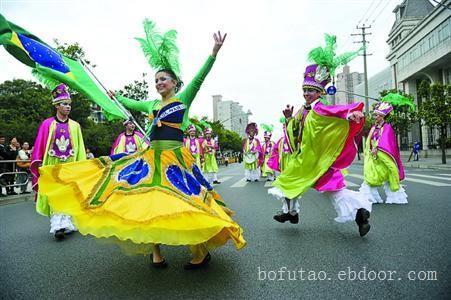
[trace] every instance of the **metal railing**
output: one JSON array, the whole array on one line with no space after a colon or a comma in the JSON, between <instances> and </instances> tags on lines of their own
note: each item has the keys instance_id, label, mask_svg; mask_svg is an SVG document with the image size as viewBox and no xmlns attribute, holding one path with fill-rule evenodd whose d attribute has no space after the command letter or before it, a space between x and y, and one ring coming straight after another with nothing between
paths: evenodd
<instances>
[{"instance_id":1,"label":"metal railing","mask_svg":"<svg viewBox=\"0 0 451 300\"><path fill-rule=\"evenodd\" d=\"M21 168L17 166L17 160L0 160L0 187L6 187L4 188L15 187L20 187L26 185L28 185L30 177L30 173L25 170L21 170ZM25 175L25 181L23 182L17 183L16 181L19 177L20 173L21 174ZM8 181L11 181L11 179L7 179L7 175L11 175L14 176L13 183L14 184L8 184ZM32 162L29 160L21 160L21 162ZM6 164L13 164L11 165L3 166Z\"/></svg>"}]
</instances>

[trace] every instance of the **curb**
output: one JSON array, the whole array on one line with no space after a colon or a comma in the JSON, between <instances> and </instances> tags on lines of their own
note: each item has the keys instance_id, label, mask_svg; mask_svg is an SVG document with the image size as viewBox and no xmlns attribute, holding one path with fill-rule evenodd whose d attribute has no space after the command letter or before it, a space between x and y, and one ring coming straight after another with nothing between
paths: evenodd
<instances>
[{"instance_id":1,"label":"curb","mask_svg":"<svg viewBox=\"0 0 451 300\"><path fill-rule=\"evenodd\" d=\"M34 201L34 194L29 194L27 195L23 195L11 196L3 198L0 198L0 206L8 205L13 204L24 202Z\"/></svg>"}]
</instances>

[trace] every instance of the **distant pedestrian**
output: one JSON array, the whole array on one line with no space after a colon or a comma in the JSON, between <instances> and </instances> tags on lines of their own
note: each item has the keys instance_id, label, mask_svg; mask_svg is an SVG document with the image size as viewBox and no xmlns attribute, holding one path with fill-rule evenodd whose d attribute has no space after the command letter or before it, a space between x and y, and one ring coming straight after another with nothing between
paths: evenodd
<instances>
[{"instance_id":1,"label":"distant pedestrian","mask_svg":"<svg viewBox=\"0 0 451 300\"><path fill-rule=\"evenodd\" d=\"M88 159L92 159L96 157L94 155L89 148L86 148L86 158Z\"/></svg>"},{"instance_id":2,"label":"distant pedestrian","mask_svg":"<svg viewBox=\"0 0 451 300\"><path fill-rule=\"evenodd\" d=\"M16 195L18 194L14 191L14 187L15 175L13 172L15 172L15 163L13 162L7 162L9 163L5 163L5 167L4 171L8 173L12 173L13 174L9 174L3 175L3 178L5 178L5 182L7 186L9 185L9 187L5 187L7 191L7 195ZM19 144L16 137L12 137L9 145L5 147L5 155L4 159L11 161L15 161L17 157L19 149Z\"/></svg>"},{"instance_id":3,"label":"distant pedestrian","mask_svg":"<svg viewBox=\"0 0 451 300\"><path fill-rule=\"evenodd\" d=\"M18 155L16 160L17 162L17 171L19 172L17 176L17 183L19 184L23 184L20 186L21 192L23 194L31 193L27 191L28 181L28 179L30 175L30 169L29 171L30 165L31 152L29 149L30 147L28 142L24 142L22 145L22 149L18 150Z\"/></svg>"},{"instance_id":4,"label":"distant pedestrian","mask_svg":"<svg viewBox=\"0 0 451 300\"><path fill-rule=\"evenodd\" d=\"M419 141L416 141L413 146L414 161L419 161L420 144Z\"/></svg>"}]
</instances>

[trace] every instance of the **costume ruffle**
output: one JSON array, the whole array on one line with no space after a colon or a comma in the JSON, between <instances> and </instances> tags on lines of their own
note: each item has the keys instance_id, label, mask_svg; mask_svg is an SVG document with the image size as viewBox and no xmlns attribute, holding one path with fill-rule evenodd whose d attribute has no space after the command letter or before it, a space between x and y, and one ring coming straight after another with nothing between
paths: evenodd
<instances>
[{"instance_id":1,"label":"costume ruffle","mask_svg":"<svg viewBox=\"0 0 451 300\"><path fill-rule=\"evenodd\" d=\"M203 243L209 248L221 246L229 240L233 241L238 250L246 245L241 227L231 219L220 197L205 179L189 151L183 147L172 150L158 150L150 149L127 156L122 154L90 160L53 166L47 166L40 169L41 192L47 196L50 205L55 213L63 213L71 216L80 233L85 235L89 234L99 238L115 237L121 241L130 241L137 244L194 245Z\"/></svg>"}]
</instances>

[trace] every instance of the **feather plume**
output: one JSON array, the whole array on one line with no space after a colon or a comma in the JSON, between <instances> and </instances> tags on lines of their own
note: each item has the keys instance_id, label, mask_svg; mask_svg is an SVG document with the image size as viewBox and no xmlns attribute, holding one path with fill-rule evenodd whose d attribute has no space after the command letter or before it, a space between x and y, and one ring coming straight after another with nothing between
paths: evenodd
<instances>
[{"instance_id":1,"label":"feather plume","mask_svg":"<svg viewBox=\"0 0 451 300\"><path fill-rule=\"evenodd\" d=\"M179 79L180 75L179 56L179 50L176 44L177 32L174 30L169 30L163 35L157 30L155 22L148 19L145 19L143 23L145 34L145 38L135 38L139 43L144 54L147 59L150 66L155 70L168 69L172 70Z\"/></svg>"},{"instance_id":2,"label":"feather plume","mask_svg":"<svg viewBox=\"0 0 451 300\"><path fill-rule=\"evenodd\" d=\"M352 52L346 52L342 54L337 56L335 52L336 50L336 36L327 34L325 34L325 42L326 46L324 48L320 47L315 48L310 51L308 55L308 60L317 64L323 66L327 67L332 77L333 77L337 68L341 66L346 64L357 56L365 48L361 47L359 50Z\"/></svg>"},{"instance_id":3,"label":"feather plume","mask_svg":"<svg viewBox=\"0 0 451 300\"><path fill-rule=\"evenodd\" d=\"M398 93L388 93L387 95L381 98L382 103L383 102L387 102L394 106L400 107L401 106L408 106L411 111L414 111L416 107L412 100Z\"/></svg>"},{"instance_id":4,"label":"feather plume","mask_svg":"<svg viewBox=\"0 0 451 300\"><path fill-rule=\"evenodd\" d=\"M272 132L274 128L274 126L272 125L265 124L261 124L261 126L264 130L264 131L268 132Z\"/></svg>"}]
</instances>

